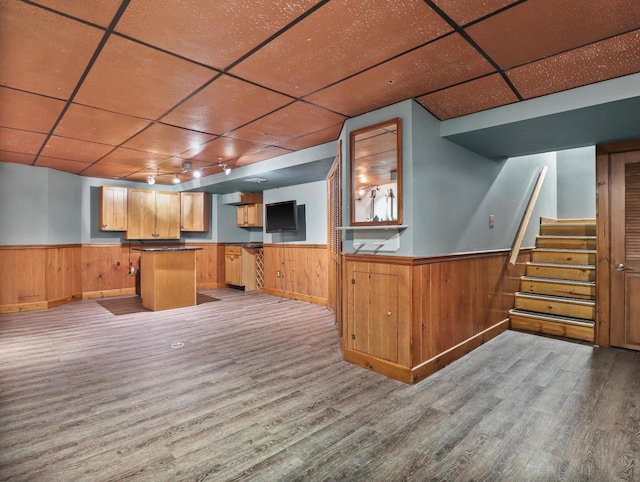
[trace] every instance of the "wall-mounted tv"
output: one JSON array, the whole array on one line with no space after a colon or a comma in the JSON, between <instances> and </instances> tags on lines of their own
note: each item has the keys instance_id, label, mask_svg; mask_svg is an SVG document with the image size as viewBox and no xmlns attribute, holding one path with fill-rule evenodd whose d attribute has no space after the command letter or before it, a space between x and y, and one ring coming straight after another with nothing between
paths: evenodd
<instances>
[{"instance_id":1,"label":"wall-mounted tv","mask_svg":"<svg viewBox=\"0 0 640 482\"><path fill-rule=\"evenodd\" d=\"M266 204L265 208L266 228L265 227L267 233L272 233L297 231L298 227L297 210L297 202L293 200L288 201Z\"/></svg>"}]
</instances>

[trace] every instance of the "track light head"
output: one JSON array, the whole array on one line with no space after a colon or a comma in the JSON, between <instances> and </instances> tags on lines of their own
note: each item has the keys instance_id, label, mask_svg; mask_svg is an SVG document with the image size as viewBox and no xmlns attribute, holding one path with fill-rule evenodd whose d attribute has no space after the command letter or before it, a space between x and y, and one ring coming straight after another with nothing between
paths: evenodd
<instances>
[{"instance_id":1,"label":"track light head","mask_svg":"<svg viewBox=\"0 0 640 482\"><path fill-rule=\"evenodd\" d=\"M224 163L223 170L225 174L225 175L229 175L231 171L231 168L230 168L225 164Z\"/></svg>"},{"instance_id":2,"label":"track light head","mask_svg":"<svg viewBox=\"0 0 640 482\"><path fill-rule=\"evenodd\" d=\"M176 184L180 183L180 179L178 175L179 174L175 174L175 176L172 181L174 185L175 184Z\"/></svg>"},{"instance_id":3,"label":"track light head","mask_svg":"<svg viewBox=\"0 0 640 482\"><path fill-rule=\"evenodd\" d=\"M202 171L201 169L197 169L192 172L193 178L200 178L202 175Z\"/></svg>"},{"instance_id":4,"label":"track light head","mask_svg":"<svg viewBox=\"0 0 640 482\"><path fill-rule=\"evenodd\" d=\"M155 176L151 175L147 177L147 181L149 185L154 185L156 183Z\"/></svg>"}]
</instances>

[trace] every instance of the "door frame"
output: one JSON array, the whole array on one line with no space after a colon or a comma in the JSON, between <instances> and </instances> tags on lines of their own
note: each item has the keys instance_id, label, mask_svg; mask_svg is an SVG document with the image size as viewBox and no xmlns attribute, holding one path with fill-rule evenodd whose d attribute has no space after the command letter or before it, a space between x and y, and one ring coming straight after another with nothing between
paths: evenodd
<instances>
[{"instance_id":1,"label":"door frame","mask_svg":"<svg viewBox=\"0 0 640 482\"><path fill-rule=\"evenodd\" d=\"M640 150L640 140L634 140L625 142L597 145L596 150L596 230L597 235L596 244L596 306L595 345L610 347L611 319L611 221L612 217L611 208L611 196L612 192L611 177L612 154Z\"/></svg>"}]
</instances>

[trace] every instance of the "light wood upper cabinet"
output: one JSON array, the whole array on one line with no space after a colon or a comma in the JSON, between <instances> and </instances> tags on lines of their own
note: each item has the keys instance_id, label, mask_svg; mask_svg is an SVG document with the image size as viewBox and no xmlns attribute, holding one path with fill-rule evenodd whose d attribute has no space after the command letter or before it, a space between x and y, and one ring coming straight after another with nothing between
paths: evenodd
<instances>
[{"instance_id":1,"label":"light wood upper cabinet","mask_svg":"<svg viewBox=\"0 0 640 482\"><path fill-rule=\"evenodd\" d=\"M242 205L237 207L237 225L240 227L263 227L263 203L258 203L256 204L252 204Z\"/></svg>"},{"instance_id":2,"label":"light wood upper cabinet","mask_svg":"<svg viewBox=\"0 0 640 482\"><path fill-rule=\"evenodd\" d=\"M180 239L180 193L139 189L129 189L128 204L128 228L124 239Z\"/></svg>"},{"instance_id":3,"label":"light wood upper cabinet","mask_svg":"<svg viewBox=\"0 0 640 482\"><path fill-rule=\"evenodd\" d=\"M200 192L180 192L181 202L181 231L198 232L209 232L210 205L211 205L209 194Z\"/></svg>"},{"instance_id":4,"label":"light wood upper cabinet","mask_svg":"<svg viewBox=\"0 0 640 482\"><path fill-rule=\"evenodd\" d=\"M126 231L128 228L127 204L128 196L128 189L124 187L112 186L100 186L99 191L98 218L99 218L99 230L106 231Z\"/></svg>"}]
</instances>

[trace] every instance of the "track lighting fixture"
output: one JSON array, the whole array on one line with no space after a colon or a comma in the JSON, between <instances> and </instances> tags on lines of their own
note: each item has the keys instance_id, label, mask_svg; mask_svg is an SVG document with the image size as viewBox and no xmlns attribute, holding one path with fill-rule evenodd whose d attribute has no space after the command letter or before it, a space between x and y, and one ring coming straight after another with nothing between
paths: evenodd
<instances>
[{"instance_id":1,"label":"track lighting fixture","mask_svg":"<svg viewBox=\"0 0 640 482\"><path fill-rule=\"evenodd\" d=\"M201 169L197 169L193 171L193 178L200 178L202 175L202 171Z\"/></svg>"},{"instance_id":2,"label":"track lighting fixture","mask_svg":"<svg viewBox=\"0 0 640 482\"><path fill-rule=\"evenodd\" d=\"M147 181L149 185L154 185L156 183L155 176L151 175L150 174L147 178Z\"/></svg>"},{"instance_id":3,"label":"track lighting fixture","mask_svg":"<svg viewBox=\"0 0 640 482\"><path fill-rule=\"evenodd\" d=\"M177 173L176 172L175 176L172 181L174 183L172 184L176 184L180 183L180 179Z\"/></svg>"},{"instance_id":4,"label":"track lighting fixture","mask_svg":"<svg viewBox=\"0 0 640 482\"><path fill-rule=\"evenodd\" d=\"M222 162L222 158L218 158L219 164L225 174L225 175L229 175L231 171L231 168L227 166L227 164Z\"/></svg>"}]
</instances>

